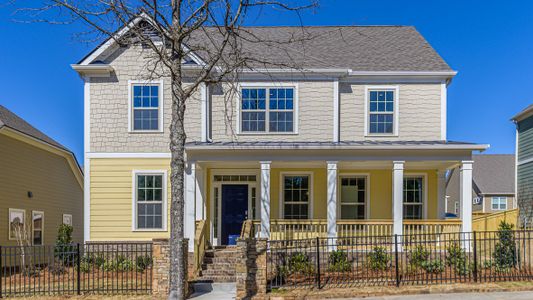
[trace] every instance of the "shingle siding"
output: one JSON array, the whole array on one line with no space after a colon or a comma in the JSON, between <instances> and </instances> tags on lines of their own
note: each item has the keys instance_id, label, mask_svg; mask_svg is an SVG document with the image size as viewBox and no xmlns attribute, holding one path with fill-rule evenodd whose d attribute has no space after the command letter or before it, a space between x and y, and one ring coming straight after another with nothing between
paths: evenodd
<instances>
[{"instance_id":1,"label":"shingle siding","mask_svg":"<svg viewBox=\"0 0 533 300\"><path fill-rule=\"evenodd\" d=\"M533 158L533 117L530 117L518 122L518 161L527 160L525 159Z\"/></svg>"}]
</instances>

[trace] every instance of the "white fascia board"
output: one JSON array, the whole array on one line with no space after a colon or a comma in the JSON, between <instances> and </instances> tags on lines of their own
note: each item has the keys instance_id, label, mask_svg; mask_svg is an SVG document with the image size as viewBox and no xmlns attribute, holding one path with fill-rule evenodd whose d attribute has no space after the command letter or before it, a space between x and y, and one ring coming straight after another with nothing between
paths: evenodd
<instances>
[{"instance_id":1,"label":"white fascia board","mask_svg":"<svg viewBox=\"0 0 533 300\"><path fill-rule=\"evenodd\" d=\"M86 157L89 158L171 158L171 153L158 153L154 152L140 153L114 153L96 152L92 152L90 153L86 153Z\"/></svg>"},{"instance_id":2,"label":"white fascia board","mask_svg":"<svg viewBox=\"0 0 533 300\"><path fill-rule=\"evenodd\" d=\"M84 65L76 64L72 64L71 67L82 76L101 77L106 77L110 76L111 72L114 70L112 66L107 64Z\"/></svg>"},{"instance_id":3,"label":"white fascia board","mask_svg":"<svg viewBox=\"0 0 533 300\"><path fill-rule=\"evenodd\" d=\"M350 71L348 75L351 76L441 76L452 77L456 75L458 71Z\"/></svg>"},{"instance_id":4,"label":"white fascia board","mask_svg":"<svg viewBox=\"0 0 533 300\"><path fill-rule=\"evenodd\" d=\"M363 145L365 146L357 145L292 145L281 146L271 145L243 146L233 145L226 145L216 146L210 145L186 146L187 151L202 150L331 150L407 150L461 150L482 151L489 148L489 144L472 144L468 145L396 145Z\"/></svg>"}]
</instances>

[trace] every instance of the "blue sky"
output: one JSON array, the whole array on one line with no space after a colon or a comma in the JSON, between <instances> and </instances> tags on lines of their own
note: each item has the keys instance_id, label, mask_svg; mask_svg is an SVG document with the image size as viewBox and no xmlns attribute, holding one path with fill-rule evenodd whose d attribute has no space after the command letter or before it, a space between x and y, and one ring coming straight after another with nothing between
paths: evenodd
<instances>
[{"instance_id":1,"label":"blue sky","mask_svg":"<svg viewBox=\"0 0 533 300\"><path fill-rule=\"evenodd\" d=\"M514 153L514 125L508 120L514 115L533 101L533 38L533 22L531 16L533 1L397 1L358 0L352 1L324 1L316 11L303 13L302 18L304 25L414 25L418 30L459 74L454 79L448 91L448 139L492 144L488 153ZM78 25L63 26L59 25L17 23L12 21L13 6L0 6L0 31L2 38L0 49L0 103L13 111L50 136L74 151L79 161L83 160L83 83L69 65L76 62L96 45L82 42L72 35L85 29ZM266 10L263 14L250 20L247 25L297 25L300 21L292 14L281 14L276 11Z\"/></svg>"}]
</instances>

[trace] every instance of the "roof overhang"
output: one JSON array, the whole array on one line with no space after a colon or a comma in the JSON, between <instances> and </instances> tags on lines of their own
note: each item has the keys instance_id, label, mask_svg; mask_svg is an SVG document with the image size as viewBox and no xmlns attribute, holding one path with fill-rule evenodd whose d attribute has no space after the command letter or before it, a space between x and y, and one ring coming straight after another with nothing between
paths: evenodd
<instances>
[{"instance_id":1,"label":"roof overhang","mask_svg":"<svg viewBox=\"0 0 533 300\"><path fill-rule=\"evenodd\" d=\"M533 115L533 104L531 105L530 105L522 111L511 118L511 120L515 122L519 122Z\"/></svg>"},{"instance_id":2,"label":"roof overhang","mask_svg":"<svg viewBox=\"0 0 533 300\"><path fill-rule=\"evenodd\" d=\"M82 76L101 77L109 77L110 75L114 70L112 66L107 64L97 64L89 65L73 64L70 66Z\"/></svg>"}]
</instances>

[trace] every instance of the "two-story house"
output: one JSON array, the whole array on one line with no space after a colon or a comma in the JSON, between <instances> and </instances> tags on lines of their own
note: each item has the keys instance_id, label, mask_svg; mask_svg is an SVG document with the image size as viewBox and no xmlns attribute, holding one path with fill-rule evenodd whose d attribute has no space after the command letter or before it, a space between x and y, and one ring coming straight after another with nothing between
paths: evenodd
<instances>
[{"instance_id":1,"label":"two-story house","mask_svg":"<svg viewBox=\"0 0 533 300\"><path fill-rule=\"evenodd\" d=\"M240 233L243 221L252 219L258 235L272 239L296 238L320 235L332 237L356 233L401 234L414 228L441 231L446 229L471 231L472 152L487 149L487 145L449 141L446 134L447 104L447 88L456 73L412 26L319 26L305 28L306 32L317 34L319 38L293 45L292 53L303 53L300 70L249 71L240 76L238 95L227 100L228 85L203 86L188 104L185 123L187 135L186 207L185 236L194 241L195 221L205 220L210 245L229 245ZM83 76L85 89L85 238L91 241L118 240L146 240L158 237L169 237L169 128L171 98L169 77L146 81L146 50L139 46L121 47L109 39L72 67ZM461 220L444 220L446 171L460 167L460 200L463 212ZM290 27L249 27L256 37L298 34L302 29ZM273 59L281 56L278 52L251 46L249 51L261 51L260 55ZM197 63L196 58L186 63Z\"/></svg>"},{"instance_id":2,"label":"two-story house","mask_svg":"<svg viewBox=\"0 0 533 300\"><path fill-rule=\"evenodd\" d=\"M516 184L517 200L520 212L520 221L523 226L532 227L533 221L533 105L530 105L511 119L516 125Z\"/></svg>"}]
</instances>

